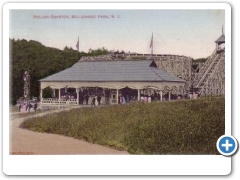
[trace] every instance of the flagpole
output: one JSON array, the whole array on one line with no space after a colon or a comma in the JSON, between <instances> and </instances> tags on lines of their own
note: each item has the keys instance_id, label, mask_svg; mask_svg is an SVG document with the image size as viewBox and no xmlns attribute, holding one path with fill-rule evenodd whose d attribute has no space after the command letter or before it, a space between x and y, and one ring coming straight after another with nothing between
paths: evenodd
<instances>
[{"instance_id":1,"label":"flagpole","mask_svg":"<svg viewBox=\"0 0 240 180\"><path fill-rule=\"evenodd\" d=\"M152 35L152 50L151 54L153 55L153 32Z\"/></svg>"},{"instance_id":2,"label":"flagpole","mask_svg":"<svg viewBox=\"0 0 240 180\"><path fill-rule=\"evenodd\" d=\"M150 41L151 54L151 58L153 55L153 34L152 32L151 43Z\"/></svg>"},{"instance_id":3,"label":"flagpole","mask_svg":"<svg viewBox=\"0 0 240 180\"><path fill-rule=\"evenodd\" d=\"M78 43L77 41L78 48L77 46L78 52L77 51L78 56L78 61L79 59L79 35L78 38Z\"/></svg>"}]
</instances>

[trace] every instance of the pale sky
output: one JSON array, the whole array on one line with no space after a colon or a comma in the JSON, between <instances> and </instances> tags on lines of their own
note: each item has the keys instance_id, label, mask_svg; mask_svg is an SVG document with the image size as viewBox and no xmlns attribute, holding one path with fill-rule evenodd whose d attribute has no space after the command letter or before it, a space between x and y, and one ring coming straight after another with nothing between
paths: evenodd
<instances>
[{"instance_id":1,"label":"pale sky","mask_svg":"<svg viewBox=\"0 0 240 180\"><path fill-rule=\"evenodd\" d=\"M88 52L88 49L95 49L104 47L109 50L123 50L127 52L150 53L151 49L149 48L152 34L153 32L153 39L154 53L163 54L172 54L189 56L196 59L209 56L215 50L215 40L221 36L222 32L222 27L225 23L225 14L224 10L187 10L10 10L10 39L17 39L36 40L46 46L62 49L66 46L76 49L76 45L79 35L80 47L80 51ZM92 18L71 18L74 16L82 17L82 15L94 17ZM60 15L64 15L70 18L52 18ZM110 18L99 18L99 15L106 15ZM114 18L111 18L113 14Z\"/></svg>"}]
</instances>

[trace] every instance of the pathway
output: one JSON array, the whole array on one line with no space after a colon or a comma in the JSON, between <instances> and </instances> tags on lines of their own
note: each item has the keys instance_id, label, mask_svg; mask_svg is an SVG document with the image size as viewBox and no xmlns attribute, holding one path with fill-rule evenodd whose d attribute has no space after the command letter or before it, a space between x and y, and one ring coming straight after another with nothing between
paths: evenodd
<instances>
[{"instance_id":1,"label":"pathway","mask_svg":"<svg viewBox=\"0 0 240 180\"><path fill-rule=\"evenodd\" d=\"M89 155L93 154L102 155L107 155L130 154L125 151L120 151L103 146L72 138L60 135L43 133L35 132L24 129L19 128L19 126L23 121L29 117L24 118L20 118L10 119L10 154L26 154L49 155L69 155L76 154ZM70 110L66 108L67 109L60 109L48 111L31 116L30 117L41 116L51 113Z\"/></svg>"}]
</instances>

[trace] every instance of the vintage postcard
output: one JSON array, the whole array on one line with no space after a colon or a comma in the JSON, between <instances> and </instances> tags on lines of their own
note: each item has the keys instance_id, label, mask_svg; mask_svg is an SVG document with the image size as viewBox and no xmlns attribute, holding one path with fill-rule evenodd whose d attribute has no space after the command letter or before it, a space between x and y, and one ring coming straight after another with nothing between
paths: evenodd
<instances>
[{"instance_id":1,"label":"vintage postcard","mask_svg":"<svg viewBox=\"0 0 240 180\"><path fill-rule=\"evenodd\" d=\"M231 7L225 3L200 3L196 4L186 3L175 4L161 3L85 3L71 4L66 3L50 4L38 3L9 3L4 6L4 57L9 61L4 63L4 78L9 96L4 97L9 106L4 113L8 113L9 121L4 121L4 172L9 175L24 174L34 175L38 174L79 175L224 175L231 173L231 156L237 151L237 140L231 134ZM59 167L49 172L48 170L53 164ZM45 166L40 165L45 161Z\"/></svg>"}]
</instances>

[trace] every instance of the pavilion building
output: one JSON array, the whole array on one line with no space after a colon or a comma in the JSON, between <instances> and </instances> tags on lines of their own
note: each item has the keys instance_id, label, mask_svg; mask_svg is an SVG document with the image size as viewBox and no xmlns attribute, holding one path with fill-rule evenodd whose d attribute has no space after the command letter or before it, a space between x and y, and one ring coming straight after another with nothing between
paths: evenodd
<instances>
[{"instance_id":1,"label":"pavilion building","mask_svg":"<svg viewBox=\"0 0 240 180\"><path fill-rule=\"evenodd\" d=\"M90 101L93 96L101 96L101 104L118 104L120 95L124 96L127 101L135 100L136 101L140 101L140 96L152 96L157 94L158 100L162 101L166 96L169 101L172 94L182 94L183 96L184 90L185 80L182 79L170 74L165 71L158 68L155 61L147 60L120 60L114 61L79 61L71 67L62 71L39 80L41 89L40 94L42 105L76 105L83 104L83 97L88 96ZM49 86L53 91L53 98L47 98L43 97L43 90ZM70 91L72 95L67 96Z\"/></svg>"}]
</instances>

